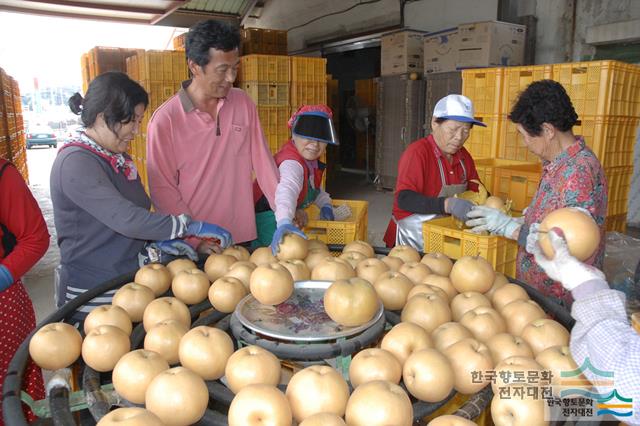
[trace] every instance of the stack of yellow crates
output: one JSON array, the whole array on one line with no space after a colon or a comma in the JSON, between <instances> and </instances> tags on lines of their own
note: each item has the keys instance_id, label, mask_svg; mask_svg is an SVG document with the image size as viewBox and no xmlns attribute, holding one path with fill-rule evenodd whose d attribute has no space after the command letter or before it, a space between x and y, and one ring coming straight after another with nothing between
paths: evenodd
<instances>
[{"instance_id":1,"label":"stack of yellow crates","mask_svg":"<svg viewBox=\"0 0 640 426\"><path fill-rule=\"evenodd\" d=\"M327 104L326 58L291 56L291 108L293 112L303 105L318 104Z\"/></svg>"},{"instance_id":2,"label":"stack of yellow crates","mask_svg":"<svg viewBox=\"0 0 640 426\"><path fill-rule=\"evenodd\" d=\"M541 172L541 165L537 157L530 153L519 137L514 124L506 118L519 93L532 82L543 79L552 79L561 83L567 91L577 112L579 120L573 130L574 134L584 136L586 144L592 149L603 165L609 186L609 199L606 225L608 230L623 232L626 228L626 220L630 182L633 171L633 153L636 137L636 129L640 120L640 67L617 61L608 60L531 66L463 70L463 93L473 101L477 116L489 125L487 129L476 127L465 145L477 161L480 177L494 195L512 199L514 211L521 211L530 203L539 183Z\"/></svg>"},{"instance_id":3,"label":"stack of yellow crates","mask_svg":"<svg viewBox=\"0 0 640 426\"><path fill-rule=\"evenodd\" d=\"M241 31L241 50L245 55L252 54L261 54L286 55L288 46L287 39L287 30L277 30L257 28L243 28Z\"/></svg>"},{"instance_id":4,"label":"stack of yellow crates","mask_svg":"<svg viewBox=\"0 0 640 426\"><path fill-rule=\"evenodd\" d=\"M20 92L17 81L10 76L0 67L0 157L12 162L24 178L28 183L28 173L26 157L26 137L24 129Z\"/></svg>"},{"instance_id":5,"label":"stack of yellow crates","mask_svg":"<svg viewBox=\"0 0 640 426\"><path fill-rule=\"evenodd\" d=\"M173 46L173 49L177 51L185 51L186 37L187 33L183 33L173 38L172 42Z\"/></svg>"},{"instance_id":6,"label":"stack of yellow crates","mask_svg":"<svg viewBox=\"0 0 640 426\"><path fill-rule=\"evenodd\" d=\"M245 91L253 100L256 104L260 121L270 149L274 154L288 139L287 121L289 117L290 105L289 93L290 87L290 57L283 55L250 54L241 57L240 67L238 77L238 87Z\"/></svg>"},{"instance_id":7,"label":"stack of yellow crates","mask_svg":"<svg viewBox=\"0 0 640 426\"><path fill-rule=\"evenodd\" d=\"M115 71L126 72L126 59L131 56L136 54L137 49L129 49L113 47L95 47L81 56L82 83L83 91L85 94L91 80L102 73L109 71Z\"/></svg>"},{"instance_id":8,"label":"stack of yellow crates","mask_svg":"<svg viewBox=\"0 0 640 426\"><path fill-rule=\"evenodd\" d=\"M188 79L186 59L183 51L177 51L137 50L135 55L128 57L126 61L126 72L132 79L137 81L145 88L149 95L149 104L145 112L139 134L135 137L130 146L129 152L136 165L138 172L145 187L148 192L148 179L146 163L146 132L149 119L155 110L179 90L181 82Z\"/></svg>"}]
</instances>

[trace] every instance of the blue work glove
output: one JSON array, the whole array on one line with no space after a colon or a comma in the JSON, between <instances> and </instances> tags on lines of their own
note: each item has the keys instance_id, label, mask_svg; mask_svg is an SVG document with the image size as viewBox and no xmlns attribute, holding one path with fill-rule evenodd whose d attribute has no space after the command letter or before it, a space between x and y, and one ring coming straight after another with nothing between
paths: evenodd
<instances>
[{"instance_id":1,"label":"blue work glove","mask_svg":"<svg viewBox=\"0 0 640 426\"><path fill-rule=\"evenodd\" d=\"M274 256L278 255L277 254L280 242L282 241L285 235L290 234L295 234L300 236L305 239L308 239L306 235L299 229L289 220L282 220L274 233L270 247Z\"/></svg>"},{"instance_id":2,"label":"blue work glove","mask_svg":"<svg viewBox=\"0 0 640 426\"><path fill-rule=\"evenodd\" d=\"M484 206L474 206L467 214L468 220L464 223L471 228L471 232L478 233L485 231L489 231L493 234L506 237L511 239L513 234L522 224L517 220L497 209Z\"/></svg>"},{"instance_id":3,"label":"blue work glove","mask_svg":"<svg viewBox=\"0 0 640 426\"><path fill-rule=\"evenodd\" d=\"M14 279L12 275L6 266L2 265L0 265L0 291L3 291L7 289L14 283Z\"/></svg>"},{"instance_id":4,"label":"blue work glove","mask_svg":"<svg viewBox=\"0 0 640 426\"><path fill-rule=\"evenodd\" d=\"M445 212L464 222L467 220L467 215L474 206L474 204L467 200L461 198L449 197L445 202L446 207Z\"/></svg>"},{"instance_id":5,"label":"blue work glove","mask_svg":"<svg viewBox=\"0 0 640 426\"><path fill-rule=\"evenodd\" d=\"M334 221L335 219L333 208L331 204L325 204L320 210L320 214L319 219L321 220Z\"/></svg>"},{"instance_id":6,"label":"blue work glove","mask_svg":"<svg viewBox=\"0 0 640 426\"><path fill-rule=\"evenodd\" d=\"M205 222L197 221L192 221L187 228L186 236L191 236L206 239L216 239L220 241L219 245L223 248L226 248L232 244L232 236L227 230L217 225Z\"/></svg>"},{"instance_id":7,"label":"blue work glove","mask_svg":"<svg viewBox=\"0 0 640 426\"><path fill-rule=\"evenodd\" d=\"M188 256L191 260L196 261L198 260L198 255L194 249L187 243L181 239L174 239L172 240L157 241L150 244L150 249L155 249L167 254L175 256Z\"/></svg>"}]
</instances>

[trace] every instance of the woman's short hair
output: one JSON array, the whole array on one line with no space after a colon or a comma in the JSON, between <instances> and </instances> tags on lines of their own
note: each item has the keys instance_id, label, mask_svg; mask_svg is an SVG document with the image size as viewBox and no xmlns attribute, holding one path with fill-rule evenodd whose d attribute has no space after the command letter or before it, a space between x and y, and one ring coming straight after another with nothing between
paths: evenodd
<instances>
[{"instance_id":1,"label":"woman's short hair","mask_svg":"<svg viewBox=\"0 0 640 426\"><path fill-rule=\"evenodd\" d=\"M509 117L512 122L519 124L531 135L538 136L542 133L542 123L549 123L562 132L569 131L576 124L578 117L573 106L571 101L564 88L560 83L552 80L541 80L532 83L520 94L510 113Z\"/></svg>"},{"instance_id":2,"label":"woman's short hair","mask_svg":"<svg viewBox=\"0 0 640 426\"><path fill-rule=\"evenodd\" d=\"M119 124L131 122L135 117L135 107L141 104L146 108L149 102L148 94L142 86L121 72L106 72L93 79L90 84L84 98L78 93L69 98L68 104L73 113L80 116L84 126L88 128L93 126L98 115L102 113L107 127L115 133Z\"/></svg>"},{"instance_id":3,"label":"woman's short hair","mask_svg":"<svg viewBox=\"0 0 640 426\"><path fill-rule=\"evenodd\" d=\"M214 20L207 20L200 22L193 26L187 34L185 45L186 57L202 67L206 66L209 63L210 57L209 49L213 48L224 52L228 52L239 48L240 44L240 36L238 28L226 22Z\"/></svg>"}]
</instances>

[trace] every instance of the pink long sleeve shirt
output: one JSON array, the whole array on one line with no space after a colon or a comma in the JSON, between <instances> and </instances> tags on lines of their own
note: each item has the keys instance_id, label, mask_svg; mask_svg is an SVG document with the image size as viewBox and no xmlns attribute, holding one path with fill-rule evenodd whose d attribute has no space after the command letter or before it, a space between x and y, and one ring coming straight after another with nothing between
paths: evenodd
<instances>
[{"instance_id":1,"label":"pink long sleeve shirt","mask_svg":"<svg viewBox=\"0 0 640 426\"><path fill-rule=\"evenodd\" d=\"M234 242L244 242L257 238L252 189L253 171L269 203L273 208L276 187L279 179L278 170L266 142L253 101L240 89L232 88L226 97L218 103L217 123L209 114L196 108L185 89L190 82L184 82L180 91L157 109L150 120L147 130L147 163L150 193L155 208L161 212L172 214L188 213L193 219L218 224L231 232Z\"/></svg>"}]
</instances>

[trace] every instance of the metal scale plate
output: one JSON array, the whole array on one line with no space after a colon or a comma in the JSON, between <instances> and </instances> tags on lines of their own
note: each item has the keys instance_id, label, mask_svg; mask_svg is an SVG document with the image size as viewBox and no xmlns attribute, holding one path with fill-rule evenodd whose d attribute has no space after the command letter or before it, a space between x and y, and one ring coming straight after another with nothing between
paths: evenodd
<instances>
[{"instance_id":1,"label":"metal scale plate","mask_svg":"<svg viewBox=\"0 0 640 426\"><path fill-rule=\"evenodd\" d=\"M262 305L250 294L240 301L233 315L246 327L254 332L281 340L301 342L313 342L331 340L352 336L362 332L378 321L383 314L383 305L379 301L379 308L371 320L364 324L356 327L348 327L340 325L329 318L324 309L323 298L326 289L331 285L332 281L313 281L299 281L294 283L294 291L290 298L281 304L276 306Z\"/></svg>"}]
</instances>

